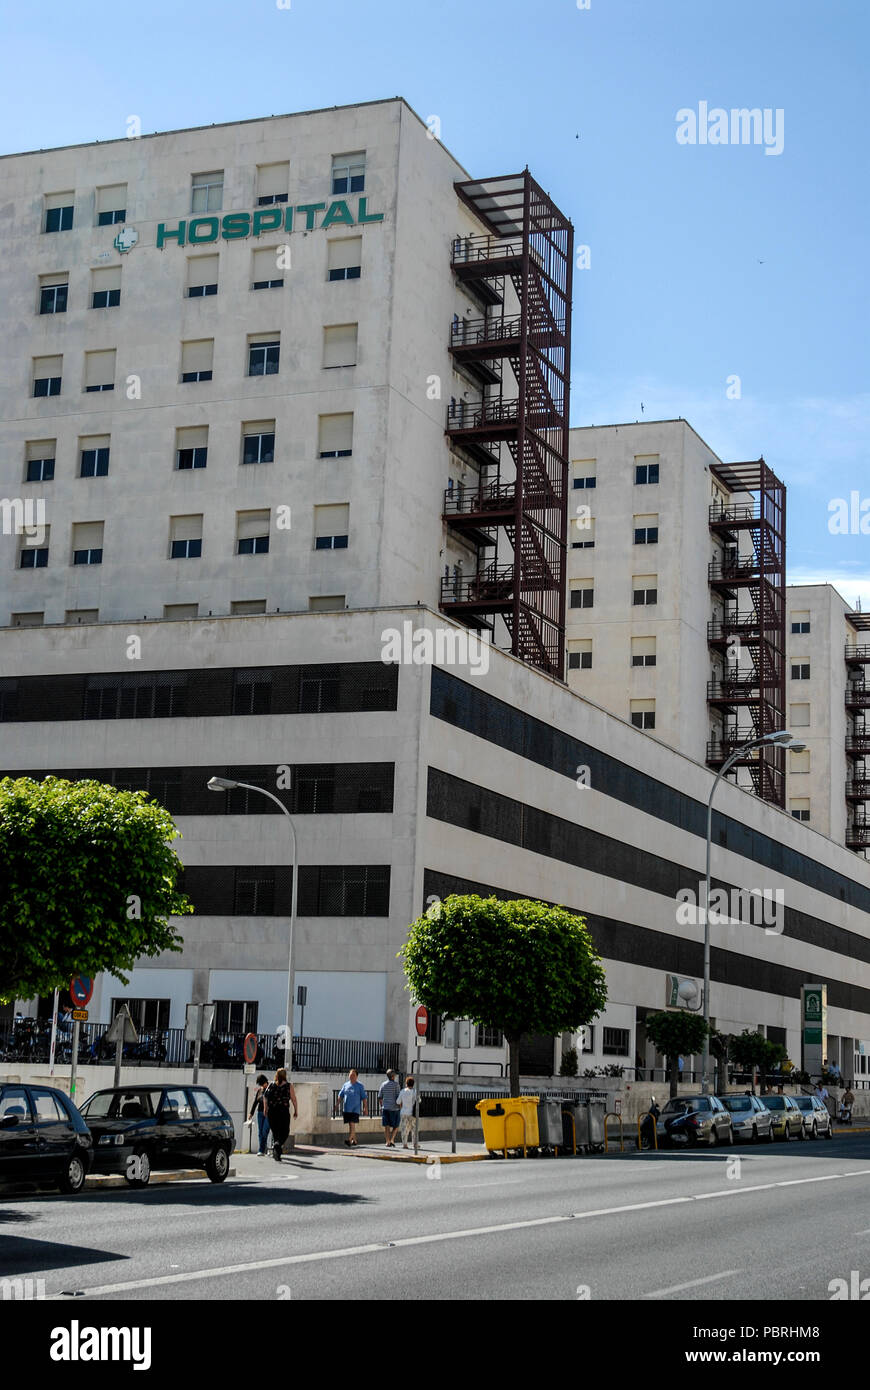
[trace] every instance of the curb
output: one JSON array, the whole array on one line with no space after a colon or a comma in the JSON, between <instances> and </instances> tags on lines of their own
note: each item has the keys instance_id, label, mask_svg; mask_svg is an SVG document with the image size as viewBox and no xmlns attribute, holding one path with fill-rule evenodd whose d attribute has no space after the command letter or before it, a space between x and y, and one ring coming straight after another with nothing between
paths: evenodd
<instances>
[{"instance_id":1,"label":"curb","mask_svg":"<svg viewBox=\"0 0 870 1390\"><path fill-rule=\"evenodd\" d=\"M148 1187L183 1181L198 1180L208 1177L204 1169L198 1170L177 1170L161 1172L152 1171ZM120 1174L95 1174L87 1176L83 1190L98 1191L113 1188L129 1188L126 1178ZM236 1177L236 1168L230 1168L226 1177Z\"/></svg>"},{"instance_id":2,"label":"curb","mask_svg":"<svg viewBox=\"0 0 870 1390\"><path fill-rule=\"evenodd\" d=\"M388 1153L380 1151L369 1152L363 1149L350 1149L346 1151L351 1156L410 1164L442 1164L469 1162L484 1160L490 1157L488 1152L464 1155L460 1154L452 1154L442 1155L438 1154Z\"/></svg>"}]
</instances>

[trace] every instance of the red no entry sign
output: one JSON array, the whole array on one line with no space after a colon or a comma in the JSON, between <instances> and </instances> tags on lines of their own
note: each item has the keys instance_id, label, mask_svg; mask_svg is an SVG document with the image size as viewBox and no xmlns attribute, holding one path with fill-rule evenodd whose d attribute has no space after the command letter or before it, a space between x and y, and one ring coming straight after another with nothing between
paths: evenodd
<instances>
[{"instance_id":1,"label":"red no entry sign","mask_svg":"<svg viewBox=\"0 0 870 1390\"><path fill-rule=\"evenodd\" d=\"M256 1060L258 1049L258 1040L257 1035L250 1033L245 1036L243 1047L243 1053L245 1062L250 1065L254 1064Z\"/></svg>"},{"instance_id":2,"label":"red no entry sign","mask_svg":"<svg viewBox=\"0 0 870 1390\"><path fill-rule=\"evenodd\" d=\"M70 994L74 1007L83 1008L90 1002L94 988L94 982L92 978L81 975L73 976L70 982Z\"/></svg>"},{"instance_id":3,"label":"red no entry sign","mask_svg":"<svg viewBox=\"0 0 870 1390\"><path fill-rule=\"evenodd\" d=\"M429 1018L428 1011L424 1006L419 1006L416 1012L415 1019L416 1028L418 1036L425 1036L427 1031Z\"/></svg>"}]
</instances>

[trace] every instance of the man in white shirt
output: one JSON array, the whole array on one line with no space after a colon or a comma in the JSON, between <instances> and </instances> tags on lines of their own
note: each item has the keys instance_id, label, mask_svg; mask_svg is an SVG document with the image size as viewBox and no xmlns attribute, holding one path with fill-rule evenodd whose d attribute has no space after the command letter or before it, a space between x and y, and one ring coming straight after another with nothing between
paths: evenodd
<instances>
[{"instance_id":1,"label":"man in white shirt","mask_svg":"<svg viewBox=\"0 0 870 1390\"><path fill-rule=\"evenodd\" d=\"M405 1087L399 1094L398 1098L403 1148L409 1148L409 1138L414 1136L416 1131L416 1119L414 1111L416 1099L413 1076L408 1075L405 1079Z\"/></svg>"}]
</instances>

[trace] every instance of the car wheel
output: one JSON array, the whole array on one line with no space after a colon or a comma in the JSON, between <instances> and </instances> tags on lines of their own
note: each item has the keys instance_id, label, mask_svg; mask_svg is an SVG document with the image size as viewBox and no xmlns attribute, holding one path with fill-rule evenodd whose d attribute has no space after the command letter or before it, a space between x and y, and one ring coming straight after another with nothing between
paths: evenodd
<instances>
[{"instance_id":1,"label":"car wheel","mask_svg":"<svg viewBox=\"0 0 870 1390\"><path fill-rule=\"evenodd\" d=\"M150 1156L146 1150L137 1150L127 1161L127 1169L125 1175L128 1184L134 1188L144 1188L148 1186L151 1174L151 1167Z\"/></svg>"},{"instance_id":2,"label":"car wheel","mask_svg":"<svg viewBox=\"0 0 870 1390\"><path fill-rule=\"evenodd\" d=\"M709 1138L708 1142L710 1147L715 1147L718 1141L718 1136L716 1130L715 1125L711 1124Z\"/></svg>"},{"instance_id":3,"label":"car wheel","mask_svg":"<svg viewBox=\"0 0 870 1390\"><path fill-rule=\"evenodd\" d=\"M806 1141L809 1137L805 1123L802 1122L801 1127L799 1133L799 1137L801 1141Z\"/></svg>"},{"instance_id":4,"label":"car wheel","mask_svg":"<svg viewBox=\"0 0 870 1390\"><path fill-rule=\"evenodd\" d=\"M734 1136L733 1127L729 1125L727 1132L727 1141L726 1141L729 1146L733 1146L734 1142Z\"/></svg>"},{"instance_id":5,"label":"car wheel","mask_svg":"<svg viewBox=\"0 0 870 1390\"><path fill-rule=\"evenodd\" d=\"M832 1122L829 1118L828 1127L826 1133L826 1139L831 1140L834 1138L833 1126Z\"/></svg>"},{"instance_id":6,"label":"car wheel","mask_svg":"<svg viewBox=\"0 0 870 1390\"><path fill-rule=\"evenodd\" d=\"M212 1183L222 1183L226 1178L229 1171L230 1162L228 1149L220 1145L210 1155L206 1163L206 1172Z\"/></svg>"},{"instance_id":7,"label":"car wheel","mask_svg":"<svg viewBox=\"0 0 870 1390\"><path fill-rule=\"evenodd\" d=\"M767 1139L769 1143L774 1143L776 1138L775 1133L774 1126L771 1124L769 1124L767 1134Z\"/></svg>"},{"instance_id":8,"label":"car wheel","mask_svg":"<svg viewBox=\"0 0 870 1390\"><path fill-rule=\"evenodd\" d=\"M86 1175L86 1165L79 1154L73 1154L67 1161L63 1174L58 1180L58 1187L63 1193L73 1194L77 1193L83 1188Z\"/></svg>"}]
</instances>

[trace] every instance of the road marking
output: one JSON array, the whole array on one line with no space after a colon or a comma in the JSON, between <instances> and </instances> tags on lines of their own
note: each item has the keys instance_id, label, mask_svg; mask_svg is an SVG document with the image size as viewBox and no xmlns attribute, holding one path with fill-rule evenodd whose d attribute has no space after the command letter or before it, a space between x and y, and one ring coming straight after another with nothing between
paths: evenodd
<instances>
[{"instance_id":1,"label":"road marking","mask_svg":"<svg viewBox=\"0 0 870 1390\"><path fill-rule=\"evenodd\" d=\"M188 1272L180 1274L158 1276L95 1287L82 1291L93 1296L108 1295L119 1292L321 1261L381 1252L393 1248L409 1247L541 1227L597 1217L658 1208L704 1200L723 1195L741 1195L748 1192L767 1191L786 1185L800 1185L820 1180L815 1177L796 1180L785 1184L776 1182L748 1187L733 1186L728 1189L699 1194L551 1216L411 1237L332 1250L317 1251ZM870 1169L866 1169L830 1177L869 1176ZM61 1301L65 1295L49 1295L49 1301Z\"/></svg>"},{"instance_id":2,"label":"road marking","mask_svg":"<svg viewBox=\"0 0 870 1390\"><path fill-rule=\"evenodd\" d=\"M651 1292L642 1294L642 1298L650 1299L663 1297L667 1295L732 1277L743 1272L740 1270L730 1270L724 1272Z\"/></svg>"}]
</instances>

